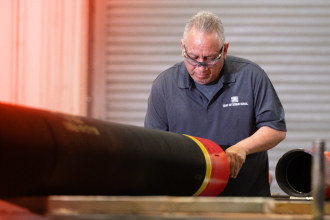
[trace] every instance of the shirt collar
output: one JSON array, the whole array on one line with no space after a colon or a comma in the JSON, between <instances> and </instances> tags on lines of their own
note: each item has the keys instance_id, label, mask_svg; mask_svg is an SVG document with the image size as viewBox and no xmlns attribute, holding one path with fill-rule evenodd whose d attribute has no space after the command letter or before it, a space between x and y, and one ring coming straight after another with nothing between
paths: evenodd
<instances>
[{"instance_id":1,"label":"shirt collar","mask_svg":"<svg viewBox=\"0 0 330 220\"><path fill-rule=\"evenodd\" d=\"M178 81L178 87L183 89L187 89L188 87L190 90L193 84L193 80L190 76L188 72L184 62L182 62L181 61L180 66Z\"/></svg>"},{"instance_id":2,"label":"shirt collar","mask_svg":"<svg viewBox=\"0 0 330 220\"><path fill-rule=\"evenodd\" d=\"M191 89L194 83L193 79L190 76L188 72L184 62L181 62L180 65L180 73L178 79L178 87L184 89L184 88L188 88ZM233 67L233 65L230 65L230 62L227 58L224 63L223 67L220 74L221 75L220 80L224 83L232 83L236 81L236 79L235 75L236 71Z\"/></svg>"},{"instance_id":3,"label":"shirt collar","mask_svg":"<svg viewBox=\"0 0 330 220\"><path fill-rule=\"evenodd\" d=\"M236 79L235 75L237 71L231 63L230 55L229 57L227 54L227 59L225 60L220 76L221 74L220 80L224 83L233 83L237 80Z\"/></svg>"}]
</instances>

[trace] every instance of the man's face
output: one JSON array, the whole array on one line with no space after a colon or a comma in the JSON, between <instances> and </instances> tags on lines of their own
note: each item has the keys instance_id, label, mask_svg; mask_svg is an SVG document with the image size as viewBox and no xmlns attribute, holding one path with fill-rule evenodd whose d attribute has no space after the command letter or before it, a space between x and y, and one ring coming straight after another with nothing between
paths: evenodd
<instances>
[{"instance_id":1,"label":"man's face","mask_svg":"<svg viewBox=\"0 0 330 220\"><path fill-rule=\"evenodd\" d=\"M205 33L198 31L193 27L189 32L187 36L185 46L182 39L181 41L182 53L185 64L190 75L194 81L200 84L207 84L219 78L220 76L220 72L223 66L224 60L226 57L228 47L228 43L226 42L223 49L223 53L219 61L215 65L211 67L200 66L195 66L191 65L191 61L184 57L184 45L185 47L187 56L192 59L199 62L207 62L215 59L219 56L220 52L221 45L219 45L219 37L215 29L212 33Z\"/></svg>"}]
</instances>

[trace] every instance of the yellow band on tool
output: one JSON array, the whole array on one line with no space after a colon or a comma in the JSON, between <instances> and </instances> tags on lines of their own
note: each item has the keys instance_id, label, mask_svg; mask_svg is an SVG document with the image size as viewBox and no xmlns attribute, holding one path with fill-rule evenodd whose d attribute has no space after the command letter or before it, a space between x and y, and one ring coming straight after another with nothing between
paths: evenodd
<instances>
[{"instance_id":1,"label":"yellow band on tool","mask_svg":"<svg viewBox=\"0 0 330 220\"><path fill-rule=\"evenodd\" d=\"M202 184L198 190L193 196L197 196L202 192L203 192L209 182L210 179L212 166L210 157L208 152L204 146L200 141L193 137L188 135L184 135L190 138L196 142L202 151L205 157L206 163L206 171L204 180Z\"/></svg>"}]
</instances>

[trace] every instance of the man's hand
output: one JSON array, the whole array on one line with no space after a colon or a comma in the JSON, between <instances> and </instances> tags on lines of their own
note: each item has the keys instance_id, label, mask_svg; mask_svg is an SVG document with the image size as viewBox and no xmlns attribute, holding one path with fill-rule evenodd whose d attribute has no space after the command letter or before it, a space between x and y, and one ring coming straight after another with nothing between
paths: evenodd
<instances>
[{"instance_id":1,"label":"man's hand","mask_svg":"<svg viewBox=\"0 0 330 220\"><path fill-rule=\"evenodd\" d=\"M247 155L252 154L258 152L266 151L274 147L284 139L286 135L286 132L273 129L267 126L263 126L256 131L253 135L247 138L242 140L236 144L228 148L225 152L229 161L230 169L230 178L236 178L242 166L245 161Z\"/></svg>"},{"instance_id":2,"label":"man's hand","mask_svg":"<svg viewBox=\"0 0 330 220\"><path fill-rule=\"evenodd\" d=\"M225 153L226 153L229 162L230 168L230 177L232 178L236 178L242 166L245 161L247 153L244 148L236 144L226 149Z\"/></svg>"}]
</instances>

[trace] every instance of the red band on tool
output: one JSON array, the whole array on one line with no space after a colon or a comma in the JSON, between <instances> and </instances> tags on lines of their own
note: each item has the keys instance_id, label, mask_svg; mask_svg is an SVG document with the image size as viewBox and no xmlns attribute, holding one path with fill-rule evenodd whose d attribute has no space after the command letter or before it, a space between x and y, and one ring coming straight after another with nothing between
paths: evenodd
<instances>
[{"instance_id":1,"label":"red band on tool","mask_svg":"<svg viewBox=\"0 0 330 220\"><path fill-rule=\"evenodd\" d=\"M198 141L200 141L207 151L209 155L211 162L211 174L207 185L205 188L198 196L218 196L224 189L228 182L229 177L230 173L230 168L228 160L226 155L222 148L218 145L212 141L206 139L195 137Z\"/></svg>"}]
</instances>

